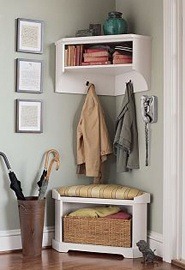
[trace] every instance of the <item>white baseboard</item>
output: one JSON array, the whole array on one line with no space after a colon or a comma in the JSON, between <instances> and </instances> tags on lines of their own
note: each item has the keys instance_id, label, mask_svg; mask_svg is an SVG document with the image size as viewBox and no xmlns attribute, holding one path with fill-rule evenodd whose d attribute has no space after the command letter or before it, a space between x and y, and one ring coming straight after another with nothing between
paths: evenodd
<instances>
[{"instance_id":1,"label":"white baseboard","mask_svg":"<svg viewBox=\"0 0 185 270\"><path fill-rule=\"evenodd\" d=\"M18 249L22 249L21 239L20 230L10 230L8 231L0 231L0 252L5 251L15 250ZM52 239L54 236L54 227L45 227L44 229L43 238L43 242L42 247L51 246Z\"/></svg>"},{"instance_id":2,"label":"white baseboard","mask_svg":"<svg viewBox=\"0 0 185 270\"><path fill-rule=\"evenodd\" d=\"M8 231L0 231L0 252L13 250L20 249L22 248L21 241L20 230L12 230ZM163 257L163 239L162 235L154 232L148 232L148 241L151 249L154 250L156 249L155 254L161 257ZM45 227L43 235L43 247L50 246L51 246L52 238L54 238L54 227Z\"/></svg>"},{"instance_id":3,"label":"white baseboard","mask_svg":"<svg viewBox=\"0 0 185 270\"><path fill-rule=\"evenodd\" d=\"M155 253L157 255L163 258L163 238L162 234L161 234L154 232L150 231L149 233L148 231L148 240L150 247L152 250L156 250Z\"/></svg>"}]
</instances>

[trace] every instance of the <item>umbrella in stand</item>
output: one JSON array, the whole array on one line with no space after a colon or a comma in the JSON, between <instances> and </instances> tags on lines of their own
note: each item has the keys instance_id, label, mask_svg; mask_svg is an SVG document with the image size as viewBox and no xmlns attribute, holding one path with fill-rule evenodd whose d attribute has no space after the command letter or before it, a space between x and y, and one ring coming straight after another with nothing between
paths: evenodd
<instances>
[{"instance_id":1,"label":"umbrella in stand","mask_svg":"<svg viewBox=\"0 0 185 270\"><path fill-rule=\"evenodd\" d=\"M45 195L48 185L48 183L51 172L52 167L55 162L56 162L56 170L60 169L59 168L60 161L59 157L59 153L56 150L52 149L48 151L47 150L45 163L44 168L44 170L40 179L37 183L39 187L39 194L38 198L39 200L44 199ZM49 155L51 152L54 156L50 163L49 167L48 169L48 165Z\"/></svg>"},{"instance_id":2,"label":"umbrella in stand","mask_svg":"<svg viewBox=\"0 0 185 270\"><path fill-rule=\"evenodd\" d=\"M7 157L6 156L3 152L0 152L0 156L2 156L6 165L8 170L9 170L9 175L10 183L11 181L10 187L15 193L18 200L25 200L25 198L22 192L21 183L17 178L15 174L12 170L9 162Z\"/></svg>"},{"instance_id":3,"label":"umbrella in stand","mask_svg":"<svg viewBox=\"0 0 185 270\"><path fill-rule=\"evenodd\" d=\"M44 179L45 179L46 175L47 175L48 163L49 159L49 155L52 153L55 159L56 157L59 161L59 155L58 151L55 150L55 149L51 149L46 152L46 156L45 160L44 169L40 179L37 183L39 187L41 187Z\"/></svg>"}]
</instances>

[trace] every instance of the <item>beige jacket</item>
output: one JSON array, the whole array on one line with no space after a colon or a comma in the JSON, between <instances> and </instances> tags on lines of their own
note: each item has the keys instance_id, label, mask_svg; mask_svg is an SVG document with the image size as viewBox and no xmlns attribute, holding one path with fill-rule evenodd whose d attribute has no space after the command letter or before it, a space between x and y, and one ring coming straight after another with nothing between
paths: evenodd
<instances>
[{"instance_id":1,"label":"beige jacket","mask_svg":"<svg viewBox=\"0 0 185 270\"><path fill-rule=\"evenodd\" d=\"M107 129L102 109L100 103L96 94L94 85L92 83L88 90L86 98L82 110L79 123L77 129L77 173L81 174L85 174L87 176L92 177L96 177L101 178L101 165L107 158L108 154L112 153L112 149L110 143Z\"/></svg>"}]
</instances>

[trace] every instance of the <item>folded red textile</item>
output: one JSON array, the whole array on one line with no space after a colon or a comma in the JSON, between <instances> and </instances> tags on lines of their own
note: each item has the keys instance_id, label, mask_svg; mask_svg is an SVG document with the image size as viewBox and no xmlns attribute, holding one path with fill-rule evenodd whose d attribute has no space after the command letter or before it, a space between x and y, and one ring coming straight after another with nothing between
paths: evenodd
<instances>
[{"instance_id":1,"label":"folded red textile","mask_svg":"<svg viewBox=\"0 0 185 270\"><path fill-rule=\"evenodd\" d=\"M119 212L114 214L109 215L103 218L118 219L123 219L127 220L131 219L132 215L131 217L131 213L130 215L129 213L122 211Z\"/></svg>"}]
</instances>

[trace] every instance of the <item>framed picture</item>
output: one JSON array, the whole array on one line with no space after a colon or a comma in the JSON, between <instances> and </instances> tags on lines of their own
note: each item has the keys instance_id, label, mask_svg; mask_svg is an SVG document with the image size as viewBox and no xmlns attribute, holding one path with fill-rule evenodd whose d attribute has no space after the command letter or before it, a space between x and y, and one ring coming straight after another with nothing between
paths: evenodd
<instances>
[{"instance_id":1,"label":"framed picture","mask_svg":"<svg viewBox=\"0 0 185 270\"><path fill-rule=\"evenodd\" d=\"M16 74L17 72L16 79L16 90L17 92L30 93L42 93L43 91L43 61L41 60L36 60L22 59L18 58L20 59L16 59Z\"/></svg>"},{"instance_id":2,"label":"framed picture","mask_svg":"<svg viewBox=\"0 0 185 270\"><path fill-rule=\"evenodd\" d=\"M89 29L93 31L93 36L100 36L101 34L101 24L89 24Z\"/></svg>"},{"instance_id":3,"label":"framed picture","mask_svg":"<svg viewBox=\"0 0 185 270\"><path fill-rule=\"evenodd\" d=\"M40 100L27 100L17 99L16 102L16 132L19 133L41 133L43 132L42 109L42 101Z\"/></svg>"},{"instance_id":4,"label":"framed picture","mask_svg":"<svg viewBox=\"0 0 185 270\"><path fill-rule=\"evenodd\" d=\"M21 52L40 53L40 54L43 53L43 28L44 22L40 20L32 20L28 19L18 18L17 21L17 51Z\"/></svg>"}]
</instances>

